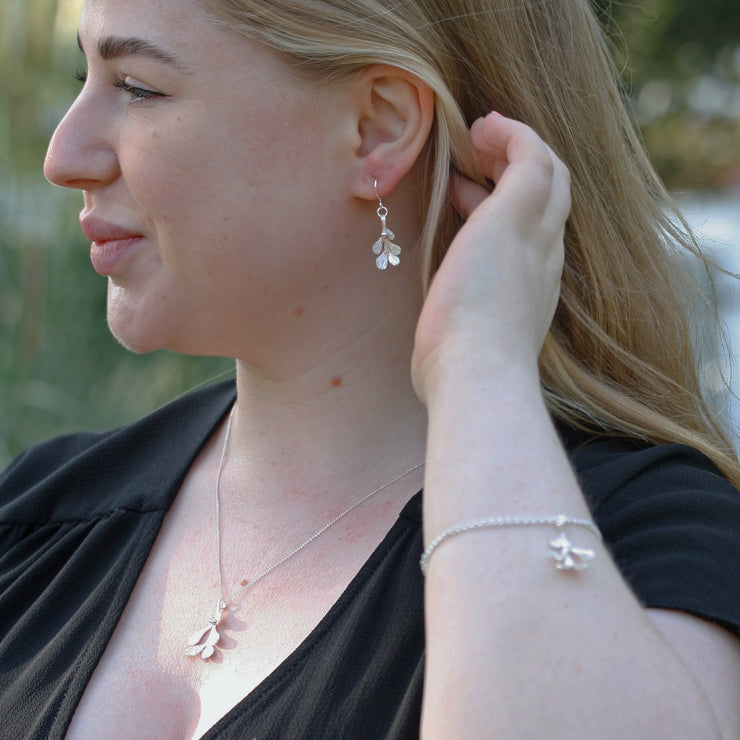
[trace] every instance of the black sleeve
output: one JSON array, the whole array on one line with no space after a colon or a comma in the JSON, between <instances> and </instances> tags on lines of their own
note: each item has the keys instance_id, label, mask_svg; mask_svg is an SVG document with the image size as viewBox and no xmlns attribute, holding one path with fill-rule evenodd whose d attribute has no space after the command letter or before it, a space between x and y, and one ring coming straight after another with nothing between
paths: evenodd
<instances>
[{"instance_id":1,"label":"black sleeve","mask_svg":"<svg viewBox=\"0 0 740 740\"><path fill-rule=\"evenodd\" d=\"M233 385L218 386L184 397L131 426L99 434L77 434L52 440L24 452L0 476L0 738L63 738L76 707L126 605L166 514L195 456L234 400Z\"/></svg>"},{"instance_id":2,"label":"black sleeve","mask_svg":"<svg viewBox=\"0 0 740 740\"><path fill-rule=\"evenodd\" d=\"M687 447L673 444L642 447L633 442L610 439L593 442L572 452L571 457L593 515L618 566L640 600L647 607L680 610L719 624L740 635L740 494L703 455Z\"/></svg>"}]
</instances>

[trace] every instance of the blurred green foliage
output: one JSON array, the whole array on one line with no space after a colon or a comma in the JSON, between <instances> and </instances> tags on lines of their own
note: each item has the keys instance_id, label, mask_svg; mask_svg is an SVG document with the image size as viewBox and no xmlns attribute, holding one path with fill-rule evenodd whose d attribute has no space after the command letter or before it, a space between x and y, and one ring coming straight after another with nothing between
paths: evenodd
<instances>
[{"instance_id":1,"label":"blurred green foliage","mask_svg":"<svg viewBox=\"0 0 740 740\"><path fill-rule=\"evenodd\" d=\"M46 184L41 172L46 142L79 88L73 74L82 61L74 40L74 17L81 0L0 0L0 319L0 469L22 448L50 436L81 428L102 428L129 422L184 391L217 376L233 373L233 362L223 359L187 358L161 352L139 357L124 350L110 335L105 324L105 282L90 268L87 243L80 233L76 217L81 197ZM740 182L740 13L736 0L651 0L630 4L592 0L605 24L649 151L670 187L723 186Z\"/></svg>"},{"instance_id":2,"label":"blurred green foliage","mask_svg":"<svg viewBox=\"0 0 740 740\"><path fill-rule=\"evenodd\" d=\"M622 74L624 86L633 103L635 116L651 159L671 190L740 187L740 4L735 0L644 0L638 2L611 2L607 0L591 0L608 32L615 61Z\"/></svg>"},{"instance_id":3,"label":"blurred green foliage","mask_svg":"<svg viewBox=\"0 0 740 740\"><path fill-rule=\"evenodd\" d=\"M627 44L616 44L623 55L629 47L628 55L631 69L637 78L644 79L658 75L673 77L691 76L698 71L708 71L714 68L718 58L724 55L726 50L735 51L740 40L740 8L736 0L643 0L639 2L623 2L607 0L591 0L593 6L610 32L611 37L622 36Z\"/></svg>"}]
</instances>

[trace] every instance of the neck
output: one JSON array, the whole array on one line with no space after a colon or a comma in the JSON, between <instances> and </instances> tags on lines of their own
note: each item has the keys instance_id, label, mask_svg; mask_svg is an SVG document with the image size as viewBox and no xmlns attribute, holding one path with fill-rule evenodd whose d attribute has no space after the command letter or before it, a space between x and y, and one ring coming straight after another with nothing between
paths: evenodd
<instances>
[{"instance_id":1,"label":"neck","mask_svg":"<svg viewBox=\"0 0 740 740\"><path fill-rule=\"evenodd\" d=\"M269 377L241 360L237 362L237 408L232 427L228 466L243 483L248 481L251 501L260 496L268 497L272 506L280 495L292 501L310 491L319 493L337 489L354 496L357 490L369 490L423 460L426 434L426 411L415 395L409 375L412 342L409 331L388 333L368 331L329 356L294 374Z\"/></svg>"},{"instance_id":2,"label":"neck","mask_svg":"<svg viewBox=\"0 0 740 740\"><path fill-rule=\"evenodd\" d=\"M426 453L426 410L416 396L410 378L411 357L418 315L423 301L414 239L406 240L402 264L383 273L375 269L371 246L378 233L377 216L364 205L347 215L348 222L365 218L361 239L338 250L337 263L327 266L326 286L319 280L309 294L300 298L300 311L266 313L261 325L249 327L242 346L237 347L237 411L234 418L227 469L240 478L239 490L249 490L250 499L280 503L281 496L293 502L309 492L346 491L351 498L359 491L369 491L421 461ZM406 197L400 190L394 194L395 215L393 224L400 234L418 234L415 189L409 186ZM419 486L423 477L411 475L405 482L408 486Z\"/></svg>"}]
</instances>

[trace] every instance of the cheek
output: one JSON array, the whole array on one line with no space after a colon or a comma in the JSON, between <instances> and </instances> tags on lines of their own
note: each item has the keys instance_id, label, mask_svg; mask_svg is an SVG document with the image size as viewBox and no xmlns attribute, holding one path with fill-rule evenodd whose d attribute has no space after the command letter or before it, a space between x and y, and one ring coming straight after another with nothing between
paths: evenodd
<instances>
[{"instance_id":1,"label":"cheek","mask_svg":"<svg viewBox=\"0 0 740 740\"><path fill-rule=\"evenodd\" d=\"M232 166L222 147L212 145L205 137L189 136L186 130L176 129L166 133L154 132L127 149L131 154L120 163L128 191L135 202L146 229L160 241L160 248L165 258L168 250L177 249L185 235L190 235L194 241L202 241L205 234L213 234L214 225L228 221L221 215L227 202L233 201L228 210L234 211L233 202L238 203L241 198L227 168Z\"/></svg>"},{"instance_id":2,"label":"cheek","mask_svg":"<svg viewBox=\"0 0 740 740\"><path fill-rule=\"evenodd\" d=\"M122 163L128 188L158 245L159 258L179 279L211 282L215 284L248 284L262 294L267 284L283 282L292 271L305 276L308 270L325 270L323 248L331 242L331 204L320 184L331 168L326 139L316 121L295 119L295 105L275 103L274 109L243 107L210 113L189 111L152 131L136 131L136 141L127 141L128 158Z\"/></svg>"},{"instance_id":3,"label":"cheek","mask_svg":"<svg viewBox=\"0 0 740 740\"><path fill-rule=\"evenodd\" d=\"M247 119L241 127L222 125L218 127L196 121L187 126L180 123L139 136L124 149L131 153L122 164L129 189L140 206L161 216L182 217L183 213L207 210L225 199L240 202L269 185L282 160L289 156L285 145L285 136L278 127L269 125L269 116Z\"/></svg>"}]
</instances>

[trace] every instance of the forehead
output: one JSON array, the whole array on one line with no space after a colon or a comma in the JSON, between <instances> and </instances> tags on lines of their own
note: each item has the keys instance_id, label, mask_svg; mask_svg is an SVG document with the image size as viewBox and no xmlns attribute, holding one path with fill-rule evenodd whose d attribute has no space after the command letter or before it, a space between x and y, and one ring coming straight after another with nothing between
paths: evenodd
<instances>
[{"instance_id":1,"label":"forehead","mask_svg":"<svg viewBox=\"0 0 740 740\"><path fill-rule=\"evenodd\" d=\"M298 78L283 60L265 46L216 21L199 0L85 0L79 30L79 38L88 62L122 58L136 63L172 57L176 63L158 64L158 70L165 70L165 74L177 71L169 80L187 80L185 87L171 88L182 97L195 98L217 97L242 98L251 104L256 96L272 101L274 97L284 98L289 94L295 105L313 105L317 98L332 100L339 87L317 80L312 82Z\"/></svg>"},{"instance_id":2,"label":"forehead","mask_svg":"<svg viewBox=\"0 0 740 740\"><path fill-rule=\"evenodd\" d=\"M278 72L276 60L241 35L215 20L198 0L85 0L78 33L80 44L89 63L94 59L114 59L123 58L137 60L171 58L174 64L159 65L161 69L177 70L187 73L199 71L201 75L218 74L220 78L230 77L241 78L258 68L273 68L273 74Z\"/></svg>"},{"instance_id":3,"label":"forehead","mask_svg":"<svg viewBox=\"0 0 740 740\"><path fill-rule=\"evenodd\" d=\"M212 34L215 38L220 30L211 22L202 5L196 0L85 0L80 21L80 36L84 42L88 38L95 40L108 36L135 37L166 45L175 44L186 49L191 46L193 51L201 44L207 44Z\"/></svg>"}]
</instances>

